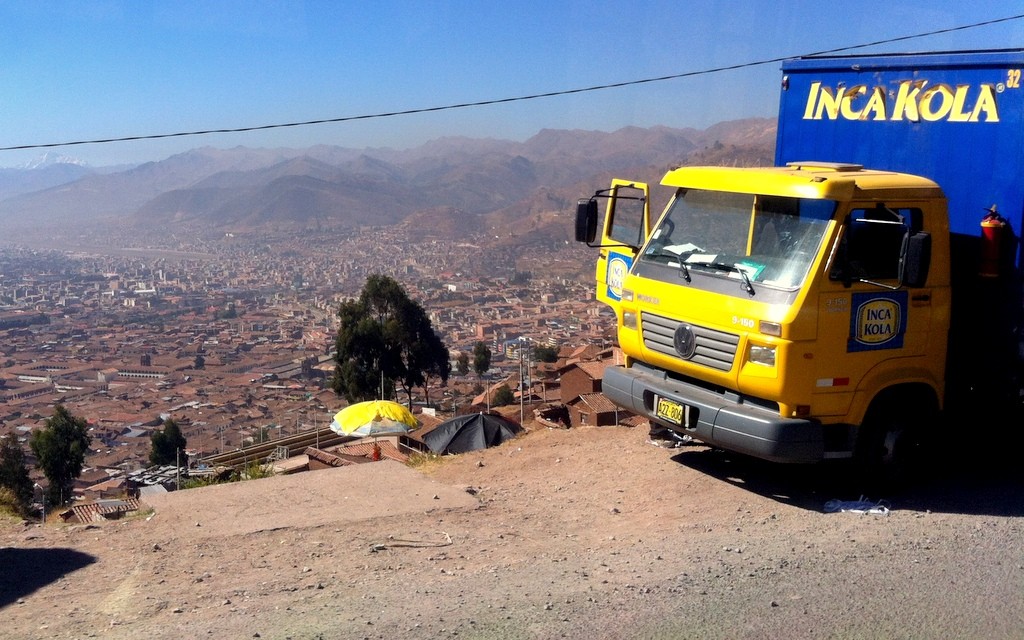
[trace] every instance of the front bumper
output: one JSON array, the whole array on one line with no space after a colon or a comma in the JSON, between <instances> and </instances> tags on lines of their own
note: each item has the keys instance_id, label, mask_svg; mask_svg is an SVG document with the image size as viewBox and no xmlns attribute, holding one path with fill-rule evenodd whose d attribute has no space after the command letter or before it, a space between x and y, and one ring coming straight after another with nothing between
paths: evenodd
<instances>
[{"instance_id":1,"label":"front bumper","mask_svg":"<svg viewBox=\"0 0 1024 640\"><path fill-rule=\"evenodd\" d=\"M778 413L760 406L732 391L714 391L669 376L665 371L636 362L629 368L615 366L605 369L602 385L603 394L618 405L656 423L686 434L709 445L776 462L807 463L822 461L825 451L822 425L815 420L780 417ZM656 416L654 403L656 395L681 404L696 412L695 418L686 426L675 425Z\"/></svg>"}]
</instances>

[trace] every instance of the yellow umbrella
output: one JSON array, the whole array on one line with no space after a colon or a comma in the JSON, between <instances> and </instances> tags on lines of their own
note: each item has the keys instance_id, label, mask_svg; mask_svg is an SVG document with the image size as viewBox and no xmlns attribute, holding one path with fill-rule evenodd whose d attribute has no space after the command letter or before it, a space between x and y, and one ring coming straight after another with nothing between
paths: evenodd
<instances>
[{"instance_id":1,"label":"yellow umbrella","mask_svg":"<svg viewBox=\"0 0 1024 640\"><path fill-rule=\"evenodd\" d=\"M380 400L373 400L350 405L337 412L329 428L342 435L369 436L386 434L405 433L418 426L418 421L407 407L394 401Z\"/></svg>"}]
</instances>

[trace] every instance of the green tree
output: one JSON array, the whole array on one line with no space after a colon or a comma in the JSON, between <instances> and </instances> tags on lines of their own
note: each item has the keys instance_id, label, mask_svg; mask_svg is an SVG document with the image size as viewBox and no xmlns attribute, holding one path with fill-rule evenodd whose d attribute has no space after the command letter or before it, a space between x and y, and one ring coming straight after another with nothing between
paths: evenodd
<instances>
[{"instance_id":1,"label":"green tree","mask_svg":"<svg viewBox=\"0 0 1024 640\"><path fill-rule=\"evenodd\" d=\"M494 396L494 406L505 406L513 403L515 399L513 393L506 383L496 389Z\"/></svg>"},{"instance_id":2,"label":"green tree","mask_svg":"<svg viewBox=\"0 0 1024 640\"><path fill-rule=\"evenodd\" d=\"M538 345L533 349L533 353L536 360L540 362L551 363L557 362L558 358L558 348L542 345Z\"/></svg>"},{"instance_id":3,"label":"green tree","mask_svg":"<svg viewBox=\"0 0 1024 640\"><path fill-rule=\"evenodd\" d=\"M254 444L268 442L272 439L271 428L272 425L263 425L258 428L257 433L254 437Z\"/></svg>"},{"instance_id":4,"label":"green tree","mask_svg":"<svg viewBox=\"0 0 1024 640\"><path fill-rule=\"evenodd\" d=\"M424 370L425 380L423 385L425 401L429 404L429 383L431 379L439 379L442 386L446 386L451 373L451 365L450 352L441 339L431 327L432 340L426 340L424 347L424 354L426 365Z\"/></svg>"},{"instance_id":5,"label":"green tree","mask_svg":"<svg viewBox=\"0 0 1024 640\"><path fill-rule=\"evenodd\" d=\"M187 440L182 434L178 425L173 419L169 418L164 421L162 430L152 432L151 437L151 450L149 456L149 460L152 465L164 465L177 464L188 459L183 455L179 456L179 452L183 454L184 450L187 446Z\"/></svg>"},{"instance_id":6,"label":"green tree","mask_svg":"<svg viewBox=\"0 0 1024 640\"><path fill-rule=\"evenodd\" d=\"M397 321L386 322L385 337L396 349L400 366L397 381L406 393L411 407L412 391L416 386L423 387L426 396L428 379L432 377L439 378L446 383L451 371L449 351L434 329L426 312L420 304L406 297L398 305Z\"/></svg>"},{"instance_id":7,"label":"green tree","mask_svg":"<svg viewBox=\"0 0 1024 640\"><path fill-rule=\"evenodd\" d=\"M49 483L47 501L53 505L62 505L70 498L73 481L80 476L91 440L85 419L71 415L63 405L57 405L53 416L47 420L44 428L33 432L30 438L30 447L38 461L37 465L43 472Z\"/></svg>"},{"instance_id":8,"label":"green tree","mask_svg":"<svg viewBox=\"0 0 1024 640\"><path fill-rule=\"evenodd\" d=\"M492 352L484 341L479 341L474 345L473 354L473 367L478 376L483 376L490 368Z\"/></svg>"},{"instance_id":9,"label":"green tree","mask_svg":"<svg viewBox=\"0 0 1024 640\"><path fill-rule=\"evenodd\" d=\"M358 299L343 303L339 309L340 324L336 340L335 365L332 387L337 394L345 396L350 403L378 398L393 399L395 385L400 385L411 396L412 388L426 384L427 377L436 376L446 382L450 371L449 351L434 331L428 316L420 304L410 299L399 283L388 276L373 275L368 278Z\"/></svg>"},{"instance_id":10,"label":"green tree","mask_svg":"<svg viewBox=\"0 0 1024 640\"><path fill-rule=\"evenodd\" d=\"M457 356L456 363L456 369L459 375L465 375L469 370L469 357L467 353L463 351Z\"/></svg>"},{"instance_id":11,"label":"green tree","mask_svg":"<svg viewBox=\"0 0 1024 640\"><path fill-rule=\"evenodd\" d=\"M491 357L491 352L486 343L482 341L478 341L474 346L473 353L473 367L481 381L485 373L490 369ZM485 384L486 397L488 409L490 408L490 391Z\"/></svg>"},{"instance_id":12,"label":"green tree","mask_svg":"<svg viewBox=\"0 0 1024 640\"><path fill-rule=\"evenodd\" d=\"M33 485L26 465L24 452L13 436L0 437L0 489L8 489L14 501L14 506L20 514L27 515L33 495Z\"/></svg>"}]
</instances>

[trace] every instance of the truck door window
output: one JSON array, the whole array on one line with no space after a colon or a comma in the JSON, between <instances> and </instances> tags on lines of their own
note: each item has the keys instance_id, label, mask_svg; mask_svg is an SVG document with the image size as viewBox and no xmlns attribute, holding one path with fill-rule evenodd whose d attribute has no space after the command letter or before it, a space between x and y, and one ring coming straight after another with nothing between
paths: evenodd
<instances>
[{"instance_id":1,"label":"truck door window","mask_svg":"<svg viewBox=\"0 0 1024 640\"><path fill-rule=\"evenodd\" d=\"M644 242L644 224L645 214L644 191L626 186L616 186L610 200L608 216L611 216L611 226L609 238L622 244L639 248Z\"/></svg>"},{"instance_id":2,"label":"truck door window","mask_svg":"<svg viewBox=\"0 0 1024 640\"><path fill-rule=\"evenodd\" d=\"M919 227L922 216L920 209L904 208L891 208L880 203L874 206L854 209L850 212L843 242L844 260L837 261L830 276L834 279L894 280L898 278L900 257L904 238L907 232Z\"/></svg>"}]
</instances>

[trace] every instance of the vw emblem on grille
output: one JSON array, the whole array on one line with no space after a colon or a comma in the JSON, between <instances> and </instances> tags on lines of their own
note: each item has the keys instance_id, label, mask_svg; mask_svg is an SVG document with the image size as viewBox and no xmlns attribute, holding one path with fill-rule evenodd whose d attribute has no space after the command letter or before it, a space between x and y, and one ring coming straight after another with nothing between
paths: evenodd
<instances>
[{"instance_id":1,"label":"vw emblem on grille","mask_svg":"<svg viewBox=\"0 0 1024 640\"><path fill-rule=\"evenodd\" d=\"M684 359L688 359L693 356L696 348L696 338L690 326L685 324L680 324L675 331L673 337L673 344L678 354Z\"/></svg>"}]
</instances>

